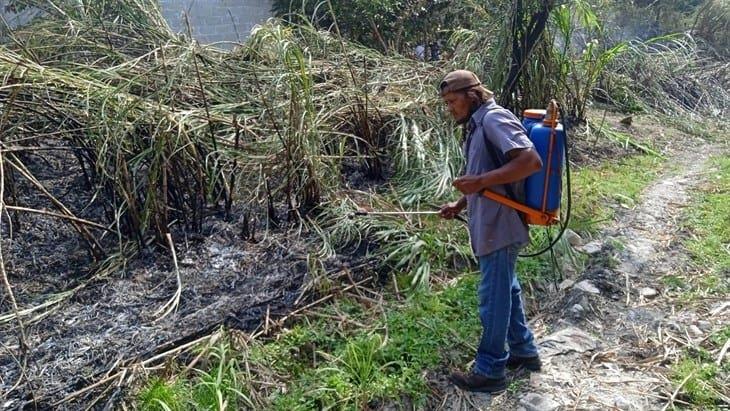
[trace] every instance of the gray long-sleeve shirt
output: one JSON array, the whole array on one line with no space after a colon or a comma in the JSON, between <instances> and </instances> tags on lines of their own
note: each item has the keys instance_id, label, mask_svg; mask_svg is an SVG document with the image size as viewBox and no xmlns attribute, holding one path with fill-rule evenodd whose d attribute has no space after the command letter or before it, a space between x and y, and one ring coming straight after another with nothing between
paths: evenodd
<instances>
[{"instance_id":1,"label":"gray long-sleeve shirt","mask_svg":"<svg viewBox=\"0 0 730 411\"><path fill-rule=\"evenodd\" d=\"M491 98L473 114L469 121L468 127L469 133L463 147L464 156L467 160L465 175L479 175L500 167L500 164L495 164L487 148L485 138L491 143L500 163L504 164L509 160L505 153L515 149L531 148L534 144L528 139L525 129L513 113L496 104ZM477 257L487 255L502 248L512 245L523 246L529 242L528 230L515 210L487 198L478 193L467 196L467 207L469 218L469 230L472 249ZM494 192L505 195L506 191L503 185L491 187ZM518 197L525 184L514 184L513 188Z\"/></svg>"}]
</instances>

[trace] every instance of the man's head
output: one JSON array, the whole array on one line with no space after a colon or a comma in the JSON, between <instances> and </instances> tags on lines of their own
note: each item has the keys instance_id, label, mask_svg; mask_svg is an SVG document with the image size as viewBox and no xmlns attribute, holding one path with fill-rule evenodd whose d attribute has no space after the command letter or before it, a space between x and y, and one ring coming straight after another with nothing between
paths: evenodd
<instances>
[{"instance_id":1,"label":"man's head","mask_svg":"<svg viewBox=\"0 0 730 411\"><path fill-rule=\"evenodd\" d=\"M483 87L476 74L466 70L456 70L446 75L439 87L442 98L447 105L448 110L458 124L463 124L467 122L472 112L493 97L493 93L487 89Z\"/></svg>"}]
</instances>

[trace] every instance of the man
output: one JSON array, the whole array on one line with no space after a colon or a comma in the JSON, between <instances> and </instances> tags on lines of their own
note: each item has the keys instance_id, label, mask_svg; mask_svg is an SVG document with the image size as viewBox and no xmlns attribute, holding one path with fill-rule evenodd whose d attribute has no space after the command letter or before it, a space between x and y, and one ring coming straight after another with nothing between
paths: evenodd
<instances>
[{"instance_id":1,"label":"man","mask_svg":"<svg viewBox=\"0 0 730 411\"><path fill-rule=\"evenodd\" d=\"M425 59L425 46L421 43L419 43L415 48L415 53L416 59L420 61L424 61Z\"/></svg>"},{"instance_id":2,"label":"man","mask_svg":"<svg viewBox=\"0 0 730 411\"><path fill-rule=\"evenodd\" d=\"M440 59L440 43L439 45L440 40L437 40L437 41L430 43L429 46L430 51L431 61L439 61Z\"/></svg>"},{"instance_id":3,"label":"man","mask_svg":"<svg viewBox=\"0 0 730 411\"><path fill-rule=\"evenodd\" d=\"M519 120L510 112L495 103L492 92L484 88L475 74L464 69L447 74L440 86L441 95L456 122L465 126L466 141L463 148L466 159L465 174L452 183L464 196L458 201L444 205L439 212L443 218L452 219L464 209L468 209L471 246L478 259L482 276L478 291L479 314L483 329L473 369L468 373L454 372L450 379L463 390L496 393L506 390L505 369L523 367L536 372L541 366L533 335L527 325L521 299L521 289L515 273L515 266L518 250L529 242L528 230L517 211L481 196L481 192L487 188L504 195L520 198L515 193L522 193L522 180L542 168L542 162Z\"/></svg>"}]
</instances>

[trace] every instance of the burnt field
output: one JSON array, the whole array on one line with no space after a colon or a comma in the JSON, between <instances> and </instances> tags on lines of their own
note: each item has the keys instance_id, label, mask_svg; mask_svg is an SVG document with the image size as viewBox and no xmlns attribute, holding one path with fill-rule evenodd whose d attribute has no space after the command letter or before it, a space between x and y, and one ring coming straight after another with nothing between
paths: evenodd
<instances>
[{"instance_id":1,"label":"burnt field","mask_svg":"<svg viewBox=\"0 0 730 411\"><path fill-rule=\"evenodd\" d=\"M451 183L463 167L459 126L451 123L435 88L452 65L490 67L491 56L479 56L488 39L500 35L497 25L463 38L451 46L453 61L434 64L415 61L394 53L385 55L315 27L271 21L253 31L250 38L229 52L205 46L171 31L151 0L123 0L114 2L88 2L82 11L67 1L54 10L42 1L25 2L46 9L47 15L13 31L0 48L0 265L4 287L0 299L0 406L4 409L111 409L126 400L134 402L135 386L150 376L191 370L199 362L201 346L209 346L227 329L242 340L276 333L296 313L364 284L392 288L395 295L450 278L470 267L473 259L464 225L430 217L410 215L352 218L355 211L432 211L456 195ZM599 100L606 104L632 103L658 115L725 112L727 65L707 57L690 37L674 37L663 42L625 44L603 61L615 100L602 89ZM672 136L659 129L644 129L640 118L603 112L592 121L577 117L572 165L591 165L641 152L659 155L654 148ZM599 82L598 74L579 90L542 89L534 100L542 104L545 96L558 98L572 117L584 115L591 92Z\"/></svg>"},{"instance_id":2,"label":"burnt field","mask_svg":"<svg viewBox=\"0 0 730 411\"><path fill-rule=\"evenodd\" d=\"M203 229L196 235L176 234L176 262L166 249L152 245L127 257L117 254L96 263L83 239L66 220L52 216L9 211L9 218L4 220L3 232L13 234L4 238L2 244L5 267L20 311L21 329L9 298L3 298L1 330L3 353L0 359L5 408L75 408L80 403L87 404L104 390L92 389L62 402L66 398L119 371L212 334L221 327L251 331L261 327L267 317L271 322L292 310L296 303L306 303L303 286L307 280L307 237L287 235L284 229L245 235L242 222L233 217L229 221L213 216L206 218ZM51 188L50 193L74 211L79 219L100 221L102 213L79 169L64 149L26 157L24 162L43 185ZM15 187L15 201L27 208L42 210L52 207L20 180ZM94 230L95 239L112 250L117 237ZM180 278L179 303L165 316L165 308L178 291L177 274ZM164 356L145 365L152 366L164 360Z\"/></svg>"}]
</instances>

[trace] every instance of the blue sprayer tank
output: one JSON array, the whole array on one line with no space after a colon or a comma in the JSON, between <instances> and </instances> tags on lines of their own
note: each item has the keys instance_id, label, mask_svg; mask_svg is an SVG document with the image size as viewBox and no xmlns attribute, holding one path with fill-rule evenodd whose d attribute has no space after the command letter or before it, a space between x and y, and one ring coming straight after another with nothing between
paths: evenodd
<instances>
[{"instance_id":1,"label":"blue sprayer tank","mask_svg":"<svg viewBox=\"0 0 730 411\"><path fill-rule=\"evenodd\" d=\"M557 120L557 114L556 110L545 119L545 110L526 110L523 124L527 130L528 134L543 162L543 166L541 170L528 177L525 182L525 204L531 208L548 212L556 211L560 208L562 189L562 170L564 158L565 142L565 133L562 125ZM542 207L545 199L545 208ZM543 118L539 119L540 114Z\"/></svg>"}]
</instances>

